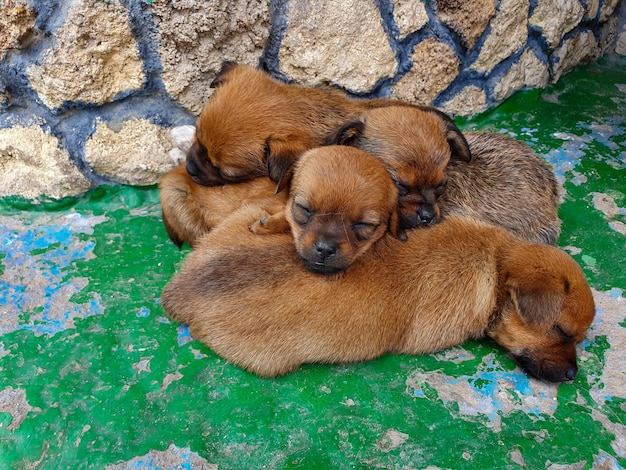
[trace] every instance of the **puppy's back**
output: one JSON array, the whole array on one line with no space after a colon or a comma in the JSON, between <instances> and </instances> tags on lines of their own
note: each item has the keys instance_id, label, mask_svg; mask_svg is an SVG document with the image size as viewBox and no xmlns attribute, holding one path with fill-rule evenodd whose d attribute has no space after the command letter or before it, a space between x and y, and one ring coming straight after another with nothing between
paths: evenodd
<instances>
[{"instance_id":1,"label":"puppy's back","mask_svg":"<svg viewBox=\"0 0 626 470\"><path fill-rule=\"evenodd\" d=\"M458 161L451 161L447 169L448 179L447 188L439 200L443 216L457 215L483 220L492 224L502 226L514 234L530 241L551 244L555 244L559 236L561 223L558 217L559 191L555 176L547 164L524 143L502 134L475 132L466 132L465 136L469 144L473 157L470 162Z\"/></svg>"}]
</instances>

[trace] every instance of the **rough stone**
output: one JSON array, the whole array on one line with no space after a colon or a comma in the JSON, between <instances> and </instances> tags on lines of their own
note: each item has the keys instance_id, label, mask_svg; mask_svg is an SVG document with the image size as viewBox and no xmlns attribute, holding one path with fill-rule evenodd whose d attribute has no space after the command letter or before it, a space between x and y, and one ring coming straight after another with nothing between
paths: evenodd
<instances>
[{"instance_id":1,"label":"rough stone","mask_svg":"<svg viewBox=\"0 0 626 470\"><path fill-rule=\"evenodd\" d=\"M585 20L591 20L595 19L598 13L600 0L587 0L584 5L585 11Z\"/></svg>"},{"instance_id":2,"label":"rough stone","mask_svg":"<svg viewBox=\"0 0 626 470\"><path fill-rule=\"evenodd\" d=\"M614 51L618 38L619 21L617 17L613 16L606 21L599 29L599 33L596 38L599 44L599 51L597 55L599 57L605 53Z\"/></svg>"},{"instance_id":3,"label":"rough stone","mask_svg":"<svg viewBox=\"0 0 626 470\"><path fill-rule=\"evenodd\" d=\"M529 19L530 24L542 29L542 34L546 39L550 48L554 48L558 46L564 35L578 25L585 15L585 11L579 0L540 0L532 15Z\"/></svg>"},{"instance_id":4,"label":"rough stone","mask_svg":"<svg viewBox=\"0 0 626 470\"><path fill-rule=\"evenodd\" d=\"M579 64L591 61L598 58L601 50L599 45L591 31L585 31L565 41L555 52L554 56L558 59L551 67L552 82L556 82L561 76Z\"/></svg>"},{"instance_id":5,"label":"rough stone","mask_svg":"<svg viewBox=\"0 0 626 470\"><path fill-rule=\"evenodd\" d=\"M121 124L99 122L95 133L85 144L84 154L85 160L96 173L114 181L125 184L142 186L155 184L159 181L161 176L173 168L175 164L167 153L175 146L167 130L151 123L144 119L127 121Z\"/></svg>"},{"instance_id":6,"label":"rough stone","mask_svg":"<svg viewBox=\"0 0 626 470\"><path fill-rule=\"evenodd\" d=\"M287 16L288 24L279 55L282 70L297 81L309 85L323 83L336 84L356 92L367 92L382 78L394 76L398 70L394 52L391 48L382 25L382 20L374 0L360 1L324 0L316 2L289 2Z\"/></svg>"},{"instance_id":7,"label":"rough stone","mask_svg":"<svg viewBox=\"0 0 626 470\"><path fill-rule=\"evenodd\" d=\"M437 15L441 21L449 26L460 35L464 46L469 48L473 47L476 41L483 33L489 22L495 13L495 0L478 0L469 2L462 0L437 0L436 5Z\"/></svg>"},{"instance_id":8,"label":"rough stone","mask_svg":"<svg viewBox=\"0 0 626 470\"><path fill-rule=\"evenodd\" d=\"M416 2L412 0L396 0L394 3L394 15L396 24L402 37L406 37L410 33L420 30L428 23L428 16L423 2Z\"/></svg>"},{"instance_id":9,"label":"rough stone","mask_svg":"<svg viewBox=\"0 0 626 470\"><path fill-rule=\"evenodd\" d=\"M548 84L550 76L548 67L546 63L537 58L532 49L528 48L523 52L518 61L511 66L511 67L494 87L494 97L498 100L503 100L511 95L516 91L526 87L536 87L543 88Z\"/></svg>"},{"instance_id":10,"label":"rough stone","mask_svg":"<svg viewBox=\"0 0 626 470\"><path fill-rule=\"evenodd\" d=\"M615 52L620 55L626 55L626 31L619 33L617 40L615 48Z\"/></svg>"},{"instance_id":11,"label":"rough stone","mask_svg":"<svg viewBox=\"0 0 626 470\"><path fill-rule=\"evenodd\" d=\"M35 26L36 15L33 10L29 8L24 0L7 0L0 3L0 31L3 31L0 35L0 58L4 57L8 49L19 47L22 40Z\"/></svg>"},{"instance_id":12,"label":"rough stone","mask_svg":"<svg viewBox=\"0 0 626 470\"><path fill-rule=\"evenodd\" d=\"M448 46L434 39L426 39L417 45L412 55L413 67L393 88L391 95L417 104L430 105L437 95L447 88L459 73L459 62L454 51Z\"/></svg>"},{"instance_id":13,"label":"rough stone","mask_svg":"<svg viewBox=\"0 0 626 470\"><path fill-rule=\"evenodd\" d=\"M112 101L121 92L140 89L144 80L144 74L136 43L131 33L126 12L119 2L105 2L97 0L84 0L74 2L64 25L59 28L54 46L45 53L40 65L31 65L27 70L32 85L46 106L56 108L65 102L81 101L101 104Z\"/></svg>"},{"instance_id":14,"label":"rough stone","mask_svg":"<svg viewBox=\"0 0 626 470\"><path fill-rule=\"evenodd\" d=\"M618 4L621 0L605 0L602 5L600 12L600 22L607 21L613 13Z\"/></svg>"},{"instance_id":15,"label":"rough stone","mask_svg":"<svg viewBox=\"0 0 626 470\"><path fill-rule=\"evenodd\" d=\"M481 89L473 85L471 85L464 88L451 99L442 106L443 111L454 116L469 116L487 110L487 101L485 92Z\"/></svg>"},{"instance_id":16,"label":"rough stone","mask_svg":"<svg viewBox=\"0 0 626 470\"><path fill-rule=\"evenodd\" d=\"M209 85L225 60L257 66L269 33L269 2L262 0L238 0L234 1L210 0L199 2L195 0L180 0L175 2L152 2L153 16L158 27L159 43L159 53L163 68L162 78L168 92L186 108L194 114L199 114L203 106L213 92Z\"/></svg>"},{"instance_id":17,"label":"rough stone","mask_svg":"<svg viewBox=\"0 0 626 470\"><path fill-rule=\"evenodd\" d=\"M479 72L486 73L491 71L493 67L518 50L525 44L528 36L527 26L529 6L529 0L502 0L499 10L491 21L491 31L484 43L478 57L470 67Z\"/></svg>"},{"instance_id":18,"label":"rough stone","mask_svg":"<svg viewBox=\"0 0 626 470\"><path fill-rule=\"evenodd\" d=\"M29 199L35 199L43 195L58 199L64 197L77 195L89 189L91 184L70 161L68 152L60 147L58 139L50 134L45 132L38 126L26 127L18 126L0 130L0 197L4 196L19 195Z\"/></svg>"}]
</instances>

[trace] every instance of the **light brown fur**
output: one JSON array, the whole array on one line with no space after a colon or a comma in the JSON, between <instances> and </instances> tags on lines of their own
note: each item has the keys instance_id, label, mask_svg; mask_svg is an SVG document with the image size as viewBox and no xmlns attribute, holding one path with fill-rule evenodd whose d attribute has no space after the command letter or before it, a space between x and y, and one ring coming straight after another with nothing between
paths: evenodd
<instances>
[{"instance_id":1,"label":"light brown fur","mask_svg":"<svg viewBox=\"0 0 626 470\"><path fill-rule=\"evenodd\" d=\"M558 382L572 379L577 373L575 345L581 341L593 318L595 309L591 292L582 271L571 257L554 247L524 241L499 228L453 216L429 229L411 231L405 243L385 234L368 248L343 274L327 276L311 273L300 261L291 234L256 235L248 228L267 214L261 207L248 206L234 214L198 242L182 269L164 289L162 300L165 311L176 321L188 323L192 335L238 366L267 378L291 372L304 363L342 363L368 360L386 353L419 354L441 350L469 339L489 336L507 350L527 372L542 379ZM308 195L314 180L315 200L343 200L342 213L350 213L360 206L361 195L336 198L348 186L358 186L364 175L355 166L326 172L327 158L310 158L310 164L297 169L291 191L295 201L298 193ZM366 205L375 204L377 194L379 207L387 207L392 181L382 179ZM372 167L381 163L370 157ZM337 162L350 161L342 157Z\"/></svg>"},{"instance_id":2,"label":"light brown fur","mask_svg":"<svg viewBox=\"0 0 626 470\"><path fill-rule=\"evenodd\" d=\"M187 154L187 169L197 183L209 186L244 181L260 176L267 176L280 185L284 177L289 174L293 165L304 151L320 146L345 123L355 121L364 111L393 105L397 107L412 106L399 100L385 99L354 99L338 89L326 87L307 87L284 83L274 79L264 72L245 65L226 63L214 81L215 93L207 102L197 121L195 141ZM433 108L423 107L424 113L428 113L441 122L441 128L448 127L448 135L453 136L452 144L459 142L466 148L462 134L447 115Z\"/></svg>"},{"instance_id":3,"label":"light brown fur","mask_svg":"<svg viewBox=\"0 0 626 470\"><path fill-rule=\"evenodd\" d=\"M441 122L422 110L406 107L387 107L366 111L360 120L346 125L328 139L327 143L338 143L355 146L368 152L383 161L399 189L399 206L400 228L409 228L432 225L443 217L454 214L474 218L504 227L513 233L531 241L555 244L561 231L557 210L559 201L557 181L548 165L525 144L502 134L475 132L464 132L472 156L471 160L455 157L455 153L451 154Z\"/></svg>"}]
</instances>

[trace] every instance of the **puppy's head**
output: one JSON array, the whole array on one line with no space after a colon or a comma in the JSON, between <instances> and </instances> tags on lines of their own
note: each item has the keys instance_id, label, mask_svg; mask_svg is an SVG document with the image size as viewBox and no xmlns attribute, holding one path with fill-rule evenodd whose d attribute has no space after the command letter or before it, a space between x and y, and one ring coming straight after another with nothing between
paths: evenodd
<instances>
[{"instance_id":1,"label":"puppy's head","mask_svg":"<svg viewBox=\"0 0 626 470\"><path fill-rule=\"evenodd\" d=\"M576 345L581 342L594 317L595 309L593 297L582 271L572 258L557 248L538 244L522 246L504 257L500 274L501 279L500 294L502 301L502 311L488 332L491 337L508 351L522 369L537 378L553 382L561 382L575 379L578 369L576 359Z\"/></svg>"},{"instance_id":2,"label":"puppy's head","mask_svg":"<svg viewBox=\"0 0 626 470\"><path fill-rule=\"evenodd\" d=\"M311 150L303 154L296 166L291 183L286 215L294 237L296 250L304 265L313 272L323 274L333 274L344 270L366 251L388 231L395 235L397 222L397 190L381 162L361 150L344 146L329 146Z\"/></svg>"},{"instance_id":3,"label":"puppy's head","mask_svg":"<svg viewBox=\"0 0 626 470\"><path fill-rule=\"evenodd\" d=\"M292 105L291 96L298 91L270 77L267 73L249 66L226 62L210 86L217 88L204 107L197 121L195 140L187 155L187 170L196 183L209 186L246 181L265 174L275 181L285 173L284 167L289 168L301 153L314 145L302 124L302 117Z\"/></svg>"},{"instance_id":4,"label":"puppy's head","mask_svg":"<svg viewBox=\"0 0 626 470\"><path fill-rule=\"evenodd\" d=\"M450 117L435 109L427 107L391 106L370 110L364 113L360 121L348 123L327 139L327 143L356 146L379 158L385 165L398 189L399 195L399 226L403 229L408 229L435 224L439 221L440 215L437 199L445 190L446 182L446 175L445 171L450 159L470 160L471 155L467 141Z\"/></svg>"}]
</instances>

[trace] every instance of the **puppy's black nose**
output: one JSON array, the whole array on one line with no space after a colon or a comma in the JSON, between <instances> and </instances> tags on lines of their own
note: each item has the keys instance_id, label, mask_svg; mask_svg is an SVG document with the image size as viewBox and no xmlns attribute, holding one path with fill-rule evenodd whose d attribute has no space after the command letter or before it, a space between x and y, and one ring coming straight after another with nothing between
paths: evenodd
<instances>
[{"instance_id":1,"label":"puppy's black nose","mask_svg":"<svg viewBox=\"0 0 626 470\"><path fill-rule=\"evenodd\" d=\"M417 214L421 225L429 225L435 222L435 213L433 209L428 207L423 207L419 209L418 214Z\"/></svg>"},{"instance_id":2,"label":"puppy's black nose","mask_svg":"<svg viewBox=\"0 0 626 470\"><path fill-rule=\"evenodd\" d=\"M577 374L577 368L576 366L572 366L565 370L564 375L565 375L565 379L569 381L574 380Z\"/></svg>"},{"instance_id":3,"label":"puppy's black nose","mask_svg":"<svg viewBox=\"0 0 626 470\"><path fill-rule=\"evenodd\" d=\"M200 173L198 169L194 163L192 161L188 160L186 164L186 170L190 176L195 177L199 175Z\"/></svg>"},{"instance_id":4,"label":"puppy's black nose","mask_svg":"<svg viewBox=\"0 0 626 470\"><path fill-rule=\"evenodd\" d=\"M324 260L335 255L337 251L337 245L327 241L321 240L316 242L315 247L315 252L319 259Z\"/></svg>"}]
</instances>

